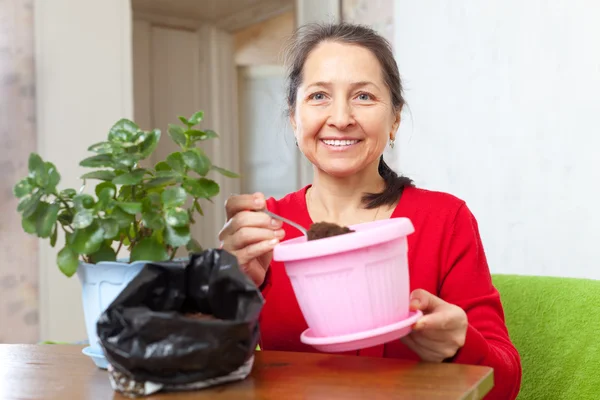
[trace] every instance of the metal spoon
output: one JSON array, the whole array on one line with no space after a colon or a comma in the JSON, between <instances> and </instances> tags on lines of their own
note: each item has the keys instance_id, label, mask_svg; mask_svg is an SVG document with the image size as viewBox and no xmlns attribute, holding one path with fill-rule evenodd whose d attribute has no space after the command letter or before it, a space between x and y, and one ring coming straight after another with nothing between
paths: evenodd
<instances>
[{"instance_id":1,"label":"metal spoon","mask_svg":"<svg viewBox=\"0 0 600 400\"><path fill-rule=\"evenodd\" d=\"M304 236L307 236L307 230L303 227L300 225L292 221L278 215L271 212L266 209L260 210L273 218L279 220L292 226L303 233Z\"/></svg>"}]
</instances>

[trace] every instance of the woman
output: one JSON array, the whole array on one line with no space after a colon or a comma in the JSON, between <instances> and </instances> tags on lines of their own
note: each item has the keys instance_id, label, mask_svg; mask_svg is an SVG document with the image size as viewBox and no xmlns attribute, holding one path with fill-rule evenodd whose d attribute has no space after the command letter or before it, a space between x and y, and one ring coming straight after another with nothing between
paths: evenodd
<instances>
[{"instance_id":1,"label":"woman","mask_svg":"<svg viewBox=\"0 0 600 400\"><path fill-rule=\"evenodd\" d=\"M423 310L424 316L416 324L412 333L401 340L352 353L359 355L484 365L494 367L495 387L488 398L513 400L519 391L521 376L520 358L508 335L499 295L493 285L475 219L463 201L447 194L415 188L410 179L397 175L383 162L382 153L388 144L393 147L404 101L398 69L388 42L370 29L350 24L307 26L300 30L290 50L289 86L287 92L290 119L298 147L314 167L314 179L312 184L279 200L267 199L261 194L232 196L226 203L228 221L219 235L224 249L236 255L243 268L261 289L267 301L261 316L262 347L267 350L316 351L300 342L300 335L307 327L282 264L272 261L272 250L281 240L296 237L301 233L255 210L268 209L308 227L314 221L330 221L344 226L388 218L409 217L415 227L415 233L408 237L411 290L411 308Z\"/></svg>"}]
</instances>

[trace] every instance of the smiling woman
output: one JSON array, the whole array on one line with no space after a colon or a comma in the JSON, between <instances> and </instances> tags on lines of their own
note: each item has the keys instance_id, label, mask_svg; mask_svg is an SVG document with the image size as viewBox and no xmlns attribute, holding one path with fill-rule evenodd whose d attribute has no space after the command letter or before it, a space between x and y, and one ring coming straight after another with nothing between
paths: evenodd
<instances>
[{"instance_id":1,"label":"smiling woman","mask_svg":"<svg viewBox=\"0 0 600 400\"><path fill-rule=\"evenodd\" d=\"M399 176L387 166L382 157L386 145L393 145L404 101L400 77L389 43L370 28L349 24L309 25L299 29L289 49L289 68L287 98L290 120L299 148L314 167L314 180L311 184L278 200L257 193L231 197L226 204L227 222L219 235L224 248L235 255L246 272L261 288L266 301L261 317L261 347L266 350L311 352L315 350L299 340L308 327L297 301L289 278L282 263L273 261L273 249L283 238L292 239L299 236L299 232L258 211L266 207L270 211L307 227L318 221L347 226L392 218L409 218L416 230L408 238L408 254L412 309L422 311L424 315L414 326L411 333L401 339L348 354L358 355L483 365L494 367L495 387L486 399L514 399L518 393L521 380L520 358L508 335L498 291L493 286L477 223L465 202L449 194L415 188L409 178Z\"/></svg>"}]
</instances>

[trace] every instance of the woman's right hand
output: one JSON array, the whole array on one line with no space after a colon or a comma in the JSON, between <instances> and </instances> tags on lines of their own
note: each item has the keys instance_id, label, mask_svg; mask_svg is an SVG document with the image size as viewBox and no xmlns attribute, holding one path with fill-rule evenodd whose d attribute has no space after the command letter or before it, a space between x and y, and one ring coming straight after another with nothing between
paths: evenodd
<instances>
[{"instance_id":1,"label":"woman's right hand","mask_svg":"<svg viewBox=\"0 0 600 400\"><path fill-rule=\"evenodd\" d=\"M225 205L228 220L219 234L219 239L222 243L223 249L235 255L242 270L259 286L263 283L273 255L273 249L285 235L281 221L273 219L263 212L255 212L265 209L266 201L263 193L256 193L252 195L236 195L229 198Z\"/></svg>"}]
</instances>

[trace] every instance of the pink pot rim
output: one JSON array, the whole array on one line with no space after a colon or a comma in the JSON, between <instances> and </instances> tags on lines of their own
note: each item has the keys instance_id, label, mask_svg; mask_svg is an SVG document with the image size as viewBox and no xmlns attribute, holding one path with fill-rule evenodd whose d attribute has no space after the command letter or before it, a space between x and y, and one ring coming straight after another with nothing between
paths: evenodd
<instances>
[{"instance_id":1,"label":"pink pot rim","mask_svg":"<svg viewBox=\"0 0 600 400\"><path fill-rule=\"evenodd\" d=\"M387 242L393 240L412 234L414 231L414 227L410 219L402 217L365 223L350 226L351 229L357 228L357 232L311 241L306 241L303 235L299 237L285 241L275 246L273 256L273 260L282 262L303 260L332 255L350 251L353 251Z\"/></svg>"}]
</instances>

